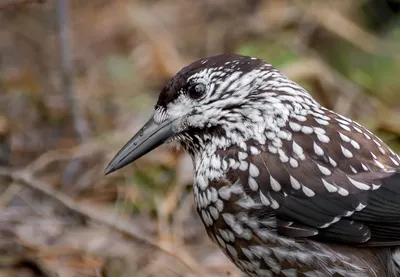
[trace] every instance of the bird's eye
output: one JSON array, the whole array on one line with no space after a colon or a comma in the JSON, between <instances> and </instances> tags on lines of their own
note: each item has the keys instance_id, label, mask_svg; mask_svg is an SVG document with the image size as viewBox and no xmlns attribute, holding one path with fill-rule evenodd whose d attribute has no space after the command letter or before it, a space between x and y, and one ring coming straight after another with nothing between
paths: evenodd
<instances>
[{"instance_id":1,"label":"bird's eye","mask_svg":"<svg viewBox=\"0 0 400 277\"><path fill-rule=\"evenodd\" d=\"M206 86L204 84L198 83L196 84L194 84L189 87L188 93L191 98L196 99L200 98L206 91Z\"/></svg>"}]
</instances>

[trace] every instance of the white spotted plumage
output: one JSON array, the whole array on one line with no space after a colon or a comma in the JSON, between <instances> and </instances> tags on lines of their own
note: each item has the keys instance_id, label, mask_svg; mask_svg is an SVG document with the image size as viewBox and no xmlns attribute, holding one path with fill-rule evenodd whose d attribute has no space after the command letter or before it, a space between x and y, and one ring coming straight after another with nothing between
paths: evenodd
<instances>
[{"instance_id":1,"label":"white spotted plumage","mask_svg":"<svg viewBox=\"0 0 400 277\"><path fill-rule=\"evenodd\" d=\"M368 228L368 223L354 226L350 222L363 219L368 210L377 208L367 201L361 202L362 198L375 197L386 188L385 179L394 176L400 165L400 159L393 151L360 124L325 108L315 101L309 93L268 64L259 60L235 55L222 56L216 58L204 59L185 69L172 81L171 88L179 81L183 84L169 102L158 105L153 116L158 123L173 117L174 139L180 142L192 157L195 171L194 190L196 206L209 234L237 266L251 276L296 276L300 274L307 276L345 276L355 277L372 276L378 269L362 258L342 250L337 250L313 240L317 233L323 240L331 236L346 243L354 237L343 234L337 235L343 228L360 236L359 241L366 242L373 236L362 228ZM201 97L194 99L185 91L186 84L201 83L207 88ZM303 244L296 241L297 236L300 230L306 234ZM241 244L244 239L249 245ZM282 235L279 230L287 230Z\"/></svg>"}]
</instances>

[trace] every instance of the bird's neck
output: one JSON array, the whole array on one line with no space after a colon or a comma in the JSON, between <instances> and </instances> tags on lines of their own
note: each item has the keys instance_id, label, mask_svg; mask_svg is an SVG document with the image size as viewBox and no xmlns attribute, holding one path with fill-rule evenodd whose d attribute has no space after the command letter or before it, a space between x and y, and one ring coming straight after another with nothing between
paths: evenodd
<instances>
[{"instance_id":1,"label":"bird's neck","mask_svg":"<svg viewBox=\"0 0 400 277\"><path fill-rule=\"evenodd\" d=\"M248 140L254 141L256 144L265 145L271 137L271 133L275 134L285 128L289 119L290 110L283 106L274 106L272 107L263 107L263 109L245 108L243 106L240 112L230 114L226 116L221 116L218 125L200 129L192 129L187 132L186 137L181 143L183 147L187 150L194 160L205 155L205 159L217 151L228 151L234 148L245 152L248 147Z\"/></svg>"},{"instance_id":2,"label":"bird's neck","mask_svg":"<svg viewBox=\"0 0 400 277\"><path fill-rule=\"evenodd\" d=\"M279 101L266 103L261 101L248 106L243 105L240 110L221 116L219 120L219 124L211 127L188 131L187 135L188 139L183 143L184 148L188 151L192 158L194 165L195 172L199 175L208 176L209 182L214 178L220 178L222 173L217 175L218 168L214 168L216 158L224 160L228 154L234 151L248 152L251 145L256 146L261 146L265 149L269 147L273 150L279 148L281 144L282 136L291 134L287 130L289 122L295 120L306 117L311 110L312 106L317 105L311 100L306 98L306 102L302 102L293 100L294 96L286 95ZM213 174L204 174L212 170ZM307 108L303 107L307 104Z\"/></svg>"},{"instance_id":3,"label":"bird's neck","mask_svg":"<svg viewBox=\"0 0 400 277\"><path fill-rule=\"evenodd\" d=\"M217 126L217 128L211 128L206 130L202 130L193 135L184 147L187 149L192 159L195 173L195 178L201 190L207 189L209 183L213 182L214 180L225 179L226 171L232 166L228 162L230 156L236 156L239 151L245 153L250 152L254 145L267 145L269 139L266 134L272 132L276 133L280 131L281 126L285 126L285 121L279 122L285 117L275 117L278 119L268 119L264 121L259 117L259 123L255 122L240 123L227 126Z\"/></svg>"}]
</instances>

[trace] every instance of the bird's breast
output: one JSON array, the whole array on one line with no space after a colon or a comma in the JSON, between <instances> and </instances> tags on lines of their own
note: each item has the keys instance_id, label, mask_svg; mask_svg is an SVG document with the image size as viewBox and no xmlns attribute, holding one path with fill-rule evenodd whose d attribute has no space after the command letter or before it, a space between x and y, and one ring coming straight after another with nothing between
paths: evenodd
<instances>
[{"instance_id":1,"label":"bird's breast","mask_svg":"<svg viewBox=\"0 0 400 277\"><path fill-rule=\"evenodd\" d=\"M209 236L221 249L239 268L250 276L348 276L359 277L368 275L348 274L349 270L342 265L347 258L332 251L327 245L306 241L299 242L292 238L285 237L278 234L276 212L279 208L279 204L274 203L273 190L262 193L261 189L262 183L258 182L252 185L252 179L257 180L262 174L261 167L251 163L253 155L258 153L254 151L218 151L201 156L195 163L194 192L196 207Z\"/></svg>"},{"instance_id":2,"label":"bird's breast","mask_svg":"<svg viewBox=\"0 0 400 277\"><path fill-rule=\"evenodd\" d=\"M248 199L244 192L242 185L238 183L231 184L227 179L207 181L207 186L199 185L197 180L194 189L195 200L198 212L209 236L234 263L243 271L254 276L274 276L273 273L278 274L281 270L281 266L278 260L273 256L269 246L279 245L277 234L272 230L276 220L260 222L258 218L251 215L251 209L247 208L241 207ZM262 206L262 204L251 201L256 205ZM261 264L260 257L264 261L264 265ZM201 184L203 181L201 176L199 179Z\"/></svg>"},{"instance_id":3,"label":"bird's breast","mask_svg":"<svg viewBox=\"0 0 400 277\"><path fill-rule=\"evenodd\" d=\"M194 189L195 203L198 212L209 236L236 265L245 272L259 276L274 276L272 272L280 273L281 267L278 260L272 256L269 247L275 245L279 244L278 238L274 229L276 220L273 217L263 220L257 217L254 212L257 209L265 208L260 201L256 201L247 195L244 186L239 182L232 182L226 174L229 165L229 161L218 153L203 156L195 167ZM259 261L263 256L264 265ZM266 208L263 213L268 213Z\"/></svg>"}]
</instances>

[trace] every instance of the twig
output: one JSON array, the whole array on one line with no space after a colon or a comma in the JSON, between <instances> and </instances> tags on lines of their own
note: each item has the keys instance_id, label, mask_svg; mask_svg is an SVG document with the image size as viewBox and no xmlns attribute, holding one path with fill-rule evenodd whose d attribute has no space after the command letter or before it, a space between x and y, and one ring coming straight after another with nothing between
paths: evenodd
<instances>
[{"instance_id":1,"label":"twig","mask_svg":"<svg viewBox=\"0 0 400 277\"><path fill-rule=\"evenodd\" d=\"M59 35L60 51L61 61L60 61L62 80L62 92L65 93L66 102L71 110L72 118L77 141L81 145L89 136L89 130L88 125L84 117L84 113L80 104L75 98L75 95L73 79L73 65L71 47L71 39L72 39L69 21L69 0L57 0L57 11ZM70 187L79 171L82 167L82 159L74 159L69 161L61 181L63 187Z\"/></svg>"},{"instance_id":2,"label":"twig","mask_svg":"<svg viewBox=\"0 0 400 277\"><path fill-rule=\"evenodd\" d=\"M20 192L21 188L22 187L14 182L13 181L1 195L0 193L0 208L2 207L6 207L9 203L14 197L16 195Z\"/></svg>"},{"instance_id":3,"label":"twig","mask_svg":"<svg viewBox=\"0 0 400 277\"><path fill-rule=\"evenodd\" d=\"M101 210L97 207L93 207L79 203L70 197L54 189L47 184L33 177L29 172L21 171L14 171L0 166L0 176L8 177L20 184L44 195L63 205L65 207L71 211L93 221L106 226L112 229L143 243L147 244L156 248L179 260L193 272L198 276L204 276L200 267L194 259L187 252L180 249L177 252L177 247L165 242L154 242L149 236L140 233L138 229L127 221L123 221L121 217L118 223L114 221L113 217Z\"/></svg>"},{"instance_id":4,"label":"twig","mask_svg":"<svg viewBox=\"0 0 400 277\"><path fill-rule=\"evenodd\" d=\"M24 168L28 172L35 173L43 169L50 164L54 162L68 160L76 158L82 158L89 155L93 155L100 152L102 150L101 146L102 140L98 139L96 140L91 140L83 144L67 149L57 149L48 151L44 153L29 164Z\"/></svg>"},{"instance_id":5,"label":"twig","mask_svg":"<svg viewBox=\"0 0 400 277\"><path fill-rule=\"evenodd\" d=\"M81 143L89 137L89 130L88 125L84 117L82 109L78 102L75 100L75 96L73 80L73 67L71 47L71 39L72 39L69 21L69 0L57 0L57 10L60 50L60 57L63 91L66 96L66 100L72 113L74 127L77 137L79 143Z\"/></svg>"},{"instance_id":6,"label":"twig","mask_svg":"<svg viewBox=\"0 0 400 277\"><path fill-rule=\"evenodd\" d=\"M0 11L8 8L25 5L30 4L38 3L40 4L45 2L45 0L1 0L0 3Z\"/></svg>"}]
</instances>

